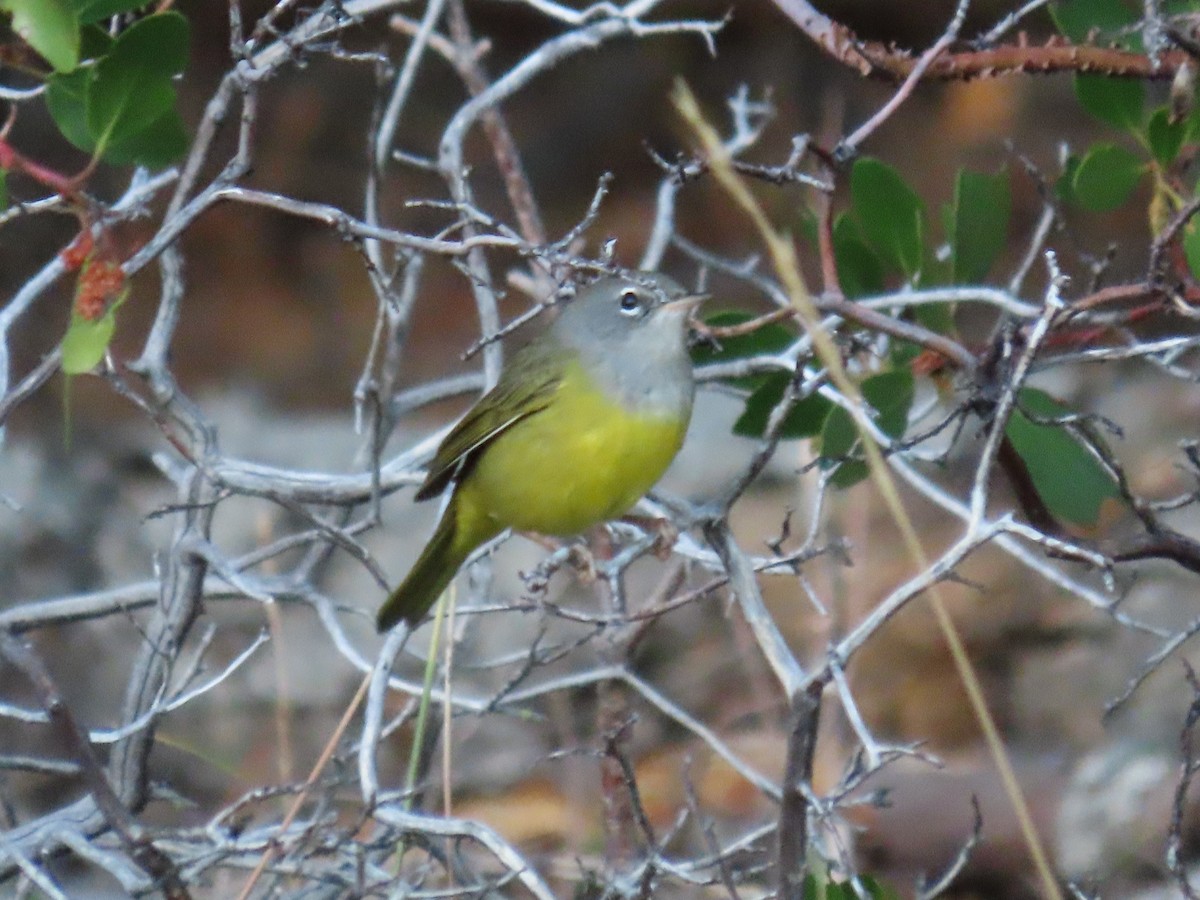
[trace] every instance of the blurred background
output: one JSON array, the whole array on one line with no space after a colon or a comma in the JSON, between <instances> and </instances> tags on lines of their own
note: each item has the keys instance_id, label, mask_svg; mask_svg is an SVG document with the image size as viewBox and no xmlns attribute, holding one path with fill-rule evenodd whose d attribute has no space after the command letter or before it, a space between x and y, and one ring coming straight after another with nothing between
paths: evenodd
<instances>
[{"instance_id":1,"label":"blurred background","mask_svg":"<svg viewBox=\"0 0 1200 900\"><path fill-rule=\"evenodd\" d=\"M1191 695L1177 665L1169 664L1111 718L1103 712L1158 643L1116 625L989 549L972 556L947 591L1042 830L1064 874L1114 897L1159 889L1181 728ZM712 122L725 123L726 100L743 86L777 112L749 160L777 165L800 133L829 146L886 102L895 86L861 79L821 54L771 2L677 0L661 14L729 18L711 56L701 41L684 35L613 43L567 60L503 107L551 235L557 237L581 218L604 172L615 175L589 247L615 236L618 262L635 263L647 238L661 172L647 148L671 161L692 144L668 97L677 77L691 85ZM353 432L353 397L378 310L360 252L327 227L264 209L230 204L212 209L183 234L187 291L171 364L180 385L217 424L223 452L245 459L316 472L362 469L364 437ZM145 416L96 378L57 379L13 412L0 461L0 488L19 508L0 507L0 607L150 579L171 523L152 515L176 495L150 458L166 444ZM848 672L870 727L880 738L919 745L945 761L941 770L908 761L887 770L890 805L851 812L863 866L907 896L916 877L945 868L971 831L973 795L984 810L984 839L953 896L1034 897L1030 868L945 646L924 603L915 601L878 634ZM216 628L207 666L232 659L262 627L275 640L211 694L168 718L155 774L187 801L162 819L198 823L252 786L304 777L361 677L331 647L311 609L243 603L209 609ZM996 271L1010 272L1022 255L1042 204L1022 156L1053 177L1063 142L1085 144L1099 129L1078 107L1067 75L924 84L863 150L894 165L934 211L950 199L956 171L1009 169L1014 187L1011 239ZM377 20L347 30L334 52L300 52L294 66L262 85L250 186L362 214L371 124L389 87L367 55L401 60L409 39ZM455 725L456 814L482 819L538 859L596 850L602 827L594 764L581 757L546 762L553 749L587 746L598 691L585 687L547 703L537 728L498 717ZM772 779L782 773L785 709L740 620L716 597L656 626L637 650L637 669ZM827 528L853 547L853 566L828 557L806 572L819 595L839 605L821 617L790 578L763 579L769 605L800 658L813 657L909 575L909 565L870 487L833 497ZM694 787L701 807L733 832L774 813L759 791L665 717L640 709L634 761L650 821L666 830ZM1059 394L1114 417L1126 431L1120 451L1140 489L1164 497L1187 484L1171 455L1200 412L1200 395L1181 384L1149 389L1136 373L1114 367L1053 385ZM70 700L97 727L114 721L139 627L135 616L42 630L35 634ZM480 334L466 280L443 261L430 260L404 353L400 389L479 367L460 355ZM666 490L701 499L743 467L757 445L729 434L741 404L708 390ZM1115 212L1073 220L1063 267L1086 280L1086 259L1112 253L1111 282L1144 270L1149 236L1144 197ZM823 2L822 11L870 39L922 50L940 35L955 7L950 0ZM812 457L805 445L785 444L733 518L740 543L758 553L805 499L793 472ZM194 126L230 61L224 7L185 1L175 5L193 23L191 61L180 87L184 120ZM409 154L433 156L448 116L466 98L458 75L436 58L421 69L398 141ZM484 65L495 76L556 32L522 4L484 0L468 4L474 33L490 42ZM0 295L11 296L77 229L71 217L25 216L0 233ZM712 184L683 193L678 233L734 259L762 251L752 232ZM362 538L394 584L417 553L437 511L403 491L384 499L383 526ZM1127 588L1126 607L1164 627L1183 628L1195 617L1195 585L1170 566L1149 564ZM383 182L384 222L427 234L446 216L408 201L444 195L436 175L394 165ZM215 524L222 548L243 553L297 527L279 508L241 497L222 505ZM370 618L383 592L359 565L338 559L325 574L324 591L352 611L346 631L365 647L375 646ZM70 310L67 284L13 333L13 371L25 373L62 337ZM147 268L120 313L114 354L137 355L157 306L156 274ZM0 793L16 819L60 803L69 780L0 772ZM70 172L84 162L31 107L11 137L46 163ZM819 787L837 782L855 743L846 718L830 703L813 778ZM411 445L465 408L466 398L421 409L402 421L387 453ZM533 544L513 540L492 564L501 593L519 593L517 574L542 556ZM809 196L802 189L759 189L775 224L802 230ZM9 754L45 752L44 735L0 718L0 744ZM470 635L458 658L483 657L531 638L521 631ZM928 504L908 498L929 545L942 548L957 530ZM763 309L736 281L714 279L715 308ZM963 35L988 28L1012 3L974 2ZM480 207L508 216L500 182L489 174L478 179ZM117 197L128 173L106 167L91 182L95 195ZM662 569L641 562L632 575L638 591L654 589ZM673 252L664 268L694 281L696 265ZM150 235L150 220L121 228L131 249ZM401 735L387 764L398 779L409 745ZM1 666L9 702L33 700ZM1031 43L1052 34L1047 16L1030 17ZM1038 266L1023 295L1037 303L1046 279ZM229 155L235 135L228 127L218 140L215 167ZM529 307L514 290L501 310L507 319ZM468 150L482 168L491 158L479 134ZM255 21L270 4L243 2L245 21ZM469 671L463 682L484 689L495 677Z\"/></svg>"}]
</instances>

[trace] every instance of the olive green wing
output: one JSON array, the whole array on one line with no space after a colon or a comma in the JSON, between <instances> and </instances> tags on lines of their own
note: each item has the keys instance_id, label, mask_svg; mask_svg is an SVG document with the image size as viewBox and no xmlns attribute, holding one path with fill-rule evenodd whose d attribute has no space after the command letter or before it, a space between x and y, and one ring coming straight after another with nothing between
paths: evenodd
<instances>
[{"instance_id":1,"label":"olive green wing","mask_svg":"<svg viewBox=\"0 0 1200 900\"><path fill-rule=\"evenodd\" d=\"M535 346L524 348L511 358L505 367L497 384L474 405L443 440L430 464L426 478L415 495L417 500L423 500L440 494L451 480L463 477L490 442L513 425L547 407L562 379L564 363L561 354Z\"/></svg>"}]
</instances>

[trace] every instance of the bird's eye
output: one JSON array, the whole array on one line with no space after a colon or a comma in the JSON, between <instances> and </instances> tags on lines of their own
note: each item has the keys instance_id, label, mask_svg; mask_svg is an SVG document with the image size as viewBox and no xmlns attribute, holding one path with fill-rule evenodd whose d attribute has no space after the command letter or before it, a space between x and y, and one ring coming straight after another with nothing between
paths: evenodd
<instances>
[{"instance_id":1,"label":"bird's eye","mask_svg":"<svg viewBox=\"0 0 1200 900\"><path fill-rule=\"evenodd\" d=\"M639 312L641 307L641 300L637 293L632 290L625 290L620 297L620 308L622 313L629 315L635 314Z\"/></svg>"}]
</instances>

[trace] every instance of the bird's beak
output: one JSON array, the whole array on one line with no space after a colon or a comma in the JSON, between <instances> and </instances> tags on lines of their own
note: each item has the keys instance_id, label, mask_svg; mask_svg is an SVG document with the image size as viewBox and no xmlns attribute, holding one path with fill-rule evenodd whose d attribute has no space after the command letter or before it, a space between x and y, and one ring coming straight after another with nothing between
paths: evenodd
<instances>
[{"instance_id":1,"label":"bird's beak","mask_svg":"<svg viewBox=\"0 0 1200 900\"><path fill-rule=\"evenodd\" d=\"M673 313L679 313L685 316L689 316L696 308L709 299L711 295L707 294L691 294L668 301L662 305L662 308Z\"/></svg>"}]
</instances>

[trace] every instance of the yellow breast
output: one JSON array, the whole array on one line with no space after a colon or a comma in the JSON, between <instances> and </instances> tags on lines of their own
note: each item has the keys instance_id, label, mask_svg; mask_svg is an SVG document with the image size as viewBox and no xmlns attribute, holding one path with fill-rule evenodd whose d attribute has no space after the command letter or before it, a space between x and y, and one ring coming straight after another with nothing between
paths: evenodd
<instances>
[{"instance_id":1,"label":"yellow breast","mask_svg":"<svg viewBox=\"0 0 1200 900\"><path fill-rule=\"evenodd\" d=\"M500 526L554 535L571 535L626 512L662 475L679 449L688 425L687 417L649 416L628 411L595 387L576 363L569 366L549 407L513 425L483 450L475 466L458 487L460 507L468 516L490 519Z\"/></svg>"}]
</instances>

